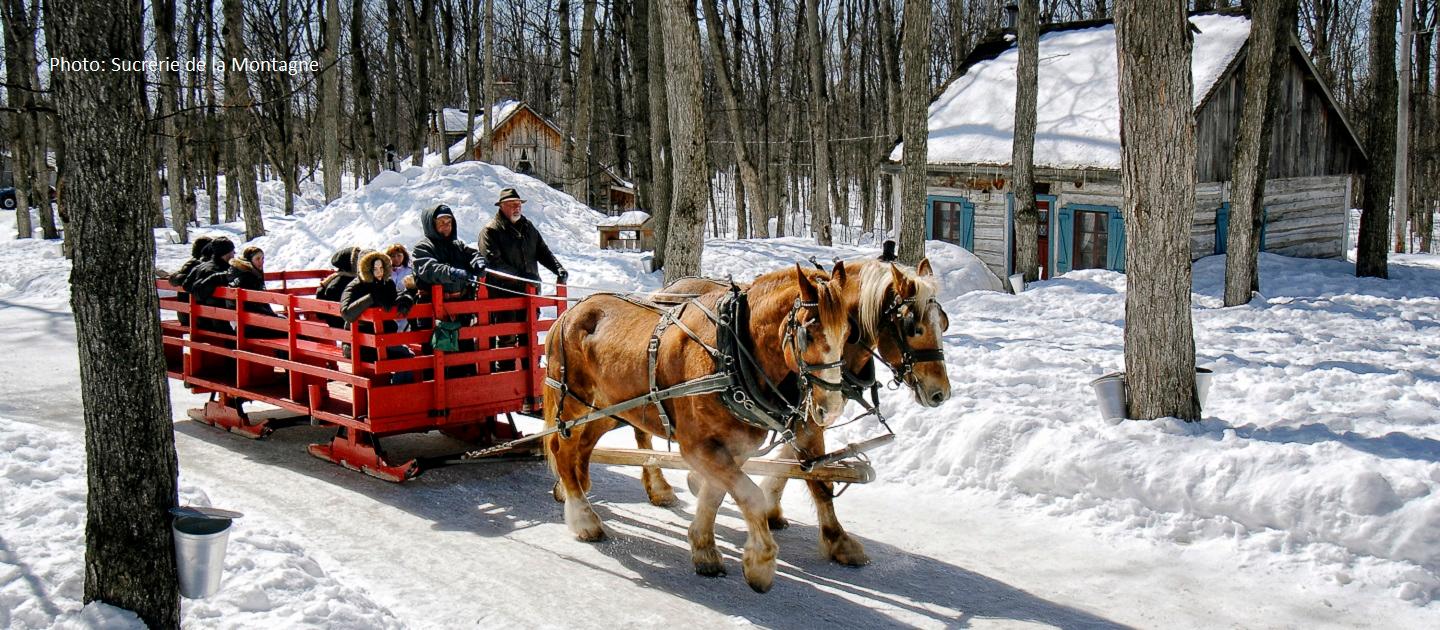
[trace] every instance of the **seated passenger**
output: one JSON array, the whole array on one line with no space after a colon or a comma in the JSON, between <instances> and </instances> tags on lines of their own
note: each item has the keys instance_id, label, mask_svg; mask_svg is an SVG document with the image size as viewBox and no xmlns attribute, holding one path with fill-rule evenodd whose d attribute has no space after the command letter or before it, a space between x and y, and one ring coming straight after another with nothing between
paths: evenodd
<instances>
[{"instance_id":1,"label":"seated passenger","mask_svg":"<svg viewBox=\"0 0 1440 630\"><path fill-rule=\"evenodd\" d=\"M385 309L395 309L402 315L406 314L415 302L412 294L397 291L391 276L390 258L382 252L369 251L359 260L358 276L344 289L341 300L342 316L347 326L352 326L368 308L375 307ZM386 359L410 358L414 354L404 345L395 345L386 347ZM393 374L392 384L412 382L412 375L406 372ZM376 360L374 348L361 348L360 360L368 362ZM383 333L397 333L396 321L384 321ZM373 325L363 321L359 324L361 332L374 333ZM350 357L351 349L347 343L344 348L345 357Z\"/></svg>"}]
</instances>

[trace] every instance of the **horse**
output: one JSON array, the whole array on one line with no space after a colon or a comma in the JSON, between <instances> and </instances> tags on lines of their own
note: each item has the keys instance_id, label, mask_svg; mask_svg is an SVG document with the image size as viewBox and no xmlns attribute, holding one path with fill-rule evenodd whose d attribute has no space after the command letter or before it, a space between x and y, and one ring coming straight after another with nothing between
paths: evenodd
<instances>
[{"instance_id":1,"label":"horse","mask_svg":"<svg viewBox=\"0 0 1440 630\"><path fill-rule=\"evenodd\" d=\"M949 324L948 316L936 301L937 281L927 258L915 268L869 259L845 261L851 279L842 294L852 326L843 353L846 380L855 386L851 394L858 396L874 382L872 357L878 356L894 373L896 382L909 386L918 405L935 408L950 397L951 387L941 351L942 337ZM808 480L807 484L816 508L821 537L819 542L821 555L845 566L862 566L870 562L861 543L850 536L839 522L833 506L833 483ZM786 443L778 453L779 458L814 457L826 452L822 424L814 417L797 431L795 443L803 452ZM767 496L767 520L772 530L789 527L781 507L781 498L789 479L772 476L761 485ZM664 506L676 503L675 493L656 466L645 466L641 478L652 504ZM704 278L683 278L660 290L662 295L702 295L727 289L726 282ZM636 429L636 444L641 448L651 448L650 435ZM698 480L691 478L692 491L698 490Z\"/></svg>"},{"instance_id":2,"label":"horse","mask_svg":"<svg viewBox=\"0 0 1440 630\"><path fill-rule=\"evenodd\" d=\"M565 521L578 540L599 541L607 534L588 499L590 455L601 436L621 420L649 434L673 439L690 468L704 481L689 534L695 572L709 576L725 574L721 557L714 541L714 516L725 494L730 494L746 518L748 537L742 559L745 580L756 592L767 592L773 585L777 547L769 529L764 492L740 470L744 462L759 451L769 431L747 416L763 401L724 390L666 398L656 393L686 387L718 375L737 380L730 366L753 366L749 379L784 386L789 381L801 402L788 402L787 433L810 413L832 420L842 414L846 401L841 391L841 356L850 326L842 297L847 278L844 264L838 263L831 274L797 267L763 274L747 290L709 293L667 311L651 303L623 295L597 294L579 302L557 321L546 339L547 375L543 409L546 427L559 429L545 438L545 456L563 491ZM718 351L726 339L739 339L732 355ZM567 424L588 417L597 419L572 427ZM620 408L642 399L646 403Z\"/></svg>"}]
</instances>

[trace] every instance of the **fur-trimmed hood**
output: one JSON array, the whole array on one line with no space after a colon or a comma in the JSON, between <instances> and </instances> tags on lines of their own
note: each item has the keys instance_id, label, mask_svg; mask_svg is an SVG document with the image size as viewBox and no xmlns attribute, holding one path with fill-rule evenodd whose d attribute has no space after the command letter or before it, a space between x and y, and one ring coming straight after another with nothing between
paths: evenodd
<instances>
[{"instance_id":1,"label":"fur-trimmed hood","mask_svg":"<svg viewBox=\"0 0 1440 630\"><path fill-rule=\"evenodd\" d=\"M378 251L368 251L360 258L357 271L359 277L362 282L375 282L382 279L389 282L393 268L389 257L386 253ZM377 278L372 272L373 264L377 259L383 263L383 274Z\"/></svg>"},{"instance_id":2,"label":"fur-trimmed hood","mask_svg":"<svg viewBox=\"0 0 1440 630\"><path fill-rule=\"evenodd\" d=\"M253 264L242 258L237 257L229 260L229 266L236 271L240 273L251 275L263 278L263 272L253 266Z\"/></svg>"}]
</instances>

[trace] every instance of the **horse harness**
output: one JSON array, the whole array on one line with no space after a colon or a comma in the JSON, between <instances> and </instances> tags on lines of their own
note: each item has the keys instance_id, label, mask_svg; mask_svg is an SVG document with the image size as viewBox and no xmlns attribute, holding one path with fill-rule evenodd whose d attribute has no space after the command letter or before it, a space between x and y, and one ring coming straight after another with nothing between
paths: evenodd
<instances>
[{"instance_id":1,"label":"horse harness","mask_svg":"<svg viewBox=\"0 0 1440 630\"><path fill-rule=\"evenodd\" d=\"M674 440L674 424L662 403L669 399L717 393L718 398L735 417L747 425L773 433L777 437L760 455L781 443L793 443L797 425L804 421L812 384L833 391L843 391L845 384L828 382L816 374L821 371L841 367L841 361L814 364L805 362L804 354L809 342L808 322L798 321L801 309L818 305L797 299L787 315L783 340L794 352L799 370L796 376L796 396L790 396L764 373L752 351L753 341L748 334L749 310L747 293L732 283L729 291L717 301L713 311L694 297L668 308L629 294L606 294L660 314L647 346L648 394L599 409L571 392L566 381L563 351L564 345L560 343L559 380L546 375L545 384L560 391L561 397L556 415L557 427L545 433L557 432L567 439L574 427L646 405L654 405L665 430L667 439ZM670 326L675 326L707 352L716 366L716 372L661 389L657 380L661 339ZM716 344L708 344L689 326L682 321L685 310L691 306L697 309L716 326ZM591 409L586 415L570 421L560 420L567 398L572 398Z\"/></svg>"}]
</instances>

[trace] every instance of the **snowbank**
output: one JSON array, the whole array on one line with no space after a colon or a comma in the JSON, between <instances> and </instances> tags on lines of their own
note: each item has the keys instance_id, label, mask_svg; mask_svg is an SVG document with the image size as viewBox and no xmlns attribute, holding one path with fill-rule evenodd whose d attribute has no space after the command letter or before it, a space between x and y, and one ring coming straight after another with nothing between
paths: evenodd
<instances>
[{"instance_id":1,"label":"snowbank","mask_svg":"<svg viewBox=\"0 0 1440 630\"><path fill-rule=\"evenodd\" d=\"M1203 423L1173 421L1108 423L1100 420L1088 381L1123 366L1124 276L1108 271L1075 271L1014 296L1001 293L945 294L952 324L945 348L955 395L938 412L918 408L903 391L885 394L901 442L873 458L886 481L994 491L1018 504L1053 513L1079 513L1117 536L1140 536L1184 544L1203 539L1233 539L1245 555L1259 562L1307 562L1338 585L1356 581L1384 585L1400 598L1424 604L1440 595L1440 378L1435 328L1440 322L1440 270L1394 262L1390 281L1354 278L1352 266L1334 261L1294 259L1262 254L1263 298L1243 307L1222 308L1224 257L1205 258L1196 264L1194 310L1198 363L1217 372ZM853 442L874 429L857 426L844 435Z\"/></svg>"},{"instance_id":2,"label":"snowbank","mask_svg":"<svg viewBox=\"0 0 1440 630\"><path fill-rule=\"evenodd\" d=\"M0 417L0 498L0 540L0 627L20 629L62 627L109 628L145 628L132 612L101 604L83 605L86 474L83 448L48 428ZM401 623L361 591L339 582L285 534L265 527L263 515L236 520L230 533L223 588L209 600L182 600L182 623L187 627L342 627L399 628ZM182 504L209 505L203 491L181 481Z\"/></svg>"}]
</instances>

